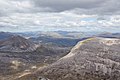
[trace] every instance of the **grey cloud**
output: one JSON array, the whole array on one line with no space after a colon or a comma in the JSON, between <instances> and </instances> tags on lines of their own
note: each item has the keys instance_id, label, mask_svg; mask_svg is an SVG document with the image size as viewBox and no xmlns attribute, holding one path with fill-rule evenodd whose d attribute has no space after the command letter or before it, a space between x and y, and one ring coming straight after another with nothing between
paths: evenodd
<instances>
[{"instance_id":1,"label":"grey cloud","mask_svg":"<svg viewBox=\"0 0 120 80\"><path fill-rule=\"evenodd\" d=\"M49 0L51 1L47 0L33 0L35 1L31 0L35 5L37 7L49 7L53 9L54 9L54 10L59 12L60 11L70 10L76 8L88 9L95 8L101 6L101 4L102 4L107 1L103 0L58 0L60 1L56 0Z\"/></svg>"},{"instance_id":2,"label":"grey cloud","mask_svg":"<svg viewBox=\"0 0 120 80\"><path fill-rule=\"evenodd\" d=\"M101 15L108 14L120 14L120 9L119 11L120 7L120 1L118 0L58 0L60 1L56 0L30 0L34 5L34 7L38 7L42 8L40 7L44 8L42 7L46 8L50 8L52 11L59 12L71 10L73 10L79 9L78 11L80 12L78 13L87 14L103 14Z\"/></svg>"},{"instance_id":3,"label":"grey cloud","mask_svg":"<svg viewBox=\"0 0 120 80\"><path fill-rule=\"evenodd\" d=\"M2 8L0 3L0 16L3 16L12 13L34 13L49 12L59 12L57 13L61 12L66 11L70 12L69 11L81 14L99 14L104 15L111 14L109 15L114 14L120 14L120 1L118 0L2 0L3 3L3 1L7 3L8 4L2 4ZM15 6L15 4L12 4L11 1L13 2L17 2L16 1L20 3L25 2L23 1L28 1L30 3L31 7L27 8L25 8L21 6ZM7 9L7 10L4 9L8 8ZM26 5L25 3L24 5Z\"/></svg>"},{"instance_id":4,"label":"grey cloud","mask_svg":"<svg viewBox=\"0 0 120 80\"><path fill-rule=\"evenodd\" d=\"M77 27L78 27L78 29L84 28L86 31L87 26L90 26L91 28L96 27L96 29L97 29L103 26L107 26L108 31L109 29L109 27L117 26L118 27L117 30L119 28L120 24L119 25L120 17L120 1L118 0L0 0L0 30L5 28L10 30L10 28L13 29L17 30L24 29L22 30L32 29L30 30L37 29L42 29L41 27L43 27L43 29L48 29L48 28L53 29L58 29L55 27L59 27L59 29L67 28L72 29L74 26L76 31ZM94 20L95 18L95 21L91 23L92 22L86 21L81 21L83 16L90 17L88 16L92 16L93 15L96 17L91 17L91 21L92 19ZM112 18L111 19L112 15L114 17ZM117 16L115 17L115 15L119 15ZM117 18L114 20L113 18ZM38 28L35 28L36 27Z\"/></svg>"}]
</instances>

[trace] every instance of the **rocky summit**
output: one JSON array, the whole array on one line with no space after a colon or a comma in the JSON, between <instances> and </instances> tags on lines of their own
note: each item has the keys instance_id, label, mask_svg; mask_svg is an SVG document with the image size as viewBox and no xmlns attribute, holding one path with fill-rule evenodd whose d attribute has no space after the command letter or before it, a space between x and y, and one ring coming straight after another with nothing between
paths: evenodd
<instances>
[{"instance_id":1,"label":"rocky summit","mask_svg":"<svg viewBox=\"0 0 120 80\"><path fill-rule=\"evenodd\" d=\"M0 51L5 52L21 52L32 51L36 49L36 47L34 43L22 37L17 35L18 36L11 36L11 37L4 40L1 40L0 43Z\"/></svg>"},{"instance_id":2,"label":"rocky summit","mask_svg":"<svg viewBox=\"0 0 120 80\"><path fill-rule=\"evenodd\" d=\"M90 38L83 41L78 42L78 43L71 51L71 52L56 62L51 65L48 66L41 69L26 77L26 76L22 77L22 80L24 80L24 77L26 78L25 80L35 77L34 78L33 80L38 78L41 76L47 80L120 80L120 41L119 39L111 38L102 38L96 37L98 38ZM40 80L42 80L41 78Z\"/></svg>"}]
</instances>

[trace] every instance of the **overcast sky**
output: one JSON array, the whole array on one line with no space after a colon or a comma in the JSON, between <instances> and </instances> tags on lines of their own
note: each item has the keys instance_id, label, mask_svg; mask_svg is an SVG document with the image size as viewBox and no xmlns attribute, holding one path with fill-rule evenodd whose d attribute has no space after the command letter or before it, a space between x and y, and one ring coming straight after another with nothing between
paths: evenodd
<instances>
[{"instance_id":1,"label":"overcast sky","mask_svg":"<svg viewBox=\"0 0 120 80\"><path fill-rule=\"evenodd\" d=\"M0 0L0 31L18 32L27 31L54 31L58 30L71 31L100 31L115 32L119 32L120 30L120 0Z\"/></svg>"}]
</instances>

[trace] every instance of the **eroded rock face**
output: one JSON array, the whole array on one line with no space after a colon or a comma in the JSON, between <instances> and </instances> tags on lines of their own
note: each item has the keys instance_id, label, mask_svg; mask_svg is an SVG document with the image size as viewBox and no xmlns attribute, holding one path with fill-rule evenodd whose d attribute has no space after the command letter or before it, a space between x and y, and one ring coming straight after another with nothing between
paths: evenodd
<instances>
[{"instance_id":1,"label":"eroded rock face","mask_svg":"<svg viewBox=\"0 0 120 80\"><path fill-rule=\"evenodd\" d=\"M56 62L49 66L43 69L42 70L35 73L37 76L41 76L40 75L50 79L51 80L120 80L120 40L118 39L100 38L91 38L89 39L88 39L78 43L71 51L70 53Z\"/></svg>"}]
</instances>

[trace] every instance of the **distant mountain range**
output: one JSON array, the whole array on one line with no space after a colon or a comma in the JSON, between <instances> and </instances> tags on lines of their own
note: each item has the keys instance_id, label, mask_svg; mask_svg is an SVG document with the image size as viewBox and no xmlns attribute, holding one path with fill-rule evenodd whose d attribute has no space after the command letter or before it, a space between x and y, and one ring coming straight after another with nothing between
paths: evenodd
<instances>
[{"instance_id":1,"label":"distant mountain range","mask_svg":"<svg viewBox=\"0 0 120 80\"><path fill-rule=\"evenodd\" d=\"M12 36L13 36L13 34L8 32L0 32L0 40L6 39Z\"/></svg>"},{"instance_id":2,"label":"distant mountain range","mask_svg":"<svg viewBox=\"0 0 120 80\"><path fill-rule=\"evenodd\" d=\"M99 37L103 37L110 38L120 38L120 33L102 33L104 34L100 34Z\"/></svg>"},{"instance_id":3,"label":"distant mountain range","mask_svg":"<svg viewBox=\"0 0 120 80\"><path fill-rule=\"evenodd\" d=\"M45 37L58 38L64 38L73 39L77 39L81 38L88 37L92 36L96 34L101 34L98 32L80 32L70 31L72 32L66 31L38 31L34 32L26 32L18 33L14 33L25 37L34 37L32 38L41 37Z\"/></svg>"},{"instance_id":4,"label":"distant mountain range","mask_svg":"<svg viewBox=\"0 0 120 80\"><path fill-rule=\"evenodd\" d=\"M14 36L20 35L21 37L29 39L28 41L30 41L34 42L38 44L40 43L41 44L51 44L61 46L73 46L79 41L83 40L83 39L95 36L112 38L120 38L120 33L102 33L88 32L89 33L85 32L87 33L83 32L85 33L81 32L75 32L59 31L51 31L46 32L29 32L17 33L1 32L0 33L0 40L3 40L11 37Z\"/></svg>"},{"instance_id":5,"label":"distant mountain range","mask_svg":"<svg viewBox=\"0 0 120 80\"><path fill-rule=\"evenodd\" d=\"M32 45L35 44L41 45L42 44L50 44L60 46L74 46L77 42L85 39L91 37L96 36L108 38L120 38L120 33L103 33L87 32L89 33L85 32L87 33L83 32L85 33L81 32L75 32L59 31L53 31L43 32L37 31L39 32L30 32L16 33L4 32L0 32L0 42L1 42L0 46L0 50L8 49L7 48L8 47L10 48L11 47L12 48L7 50L9 50L9 51L14 49L17 50L18 50L18 46L17 48L16 45L19 45L17 44L16 43L17 40L18 41L20 42L17 42L18 43L20 43L19 48L21 44L21 42L23 46L23 41L25 45L24 48L22 49L21 47L20 50L26 49L25 51L29 51L30 45L32 42ZM12 40L12 38L14 35L15 40L14 43ZM13 45L10 46L10 42L11 42L12 42L11 44ZM15 43L15 46L14 48L13 46ZM28 49L26 48L25 47L29 47ZM32 48L34 47L31 47L31 49ZM31 51L33 49L30 50ZM19 40L18 39L19 37Z\"/></svg>"},{"instance_id":6,"label":"distant mountain range","mask_svg":"<svg viewBox=\"0 0 120 80\"><path fill-rule=\"evenodd\" d=\"M60 46L73 46L81 39L72 39L64 38L60 38L46 37L38 37L36 38L29 38L29 40L33 41L37 43L38 43L38 42L42 44L46 44L46 43Z\"/></svg>"}]
</instances>

